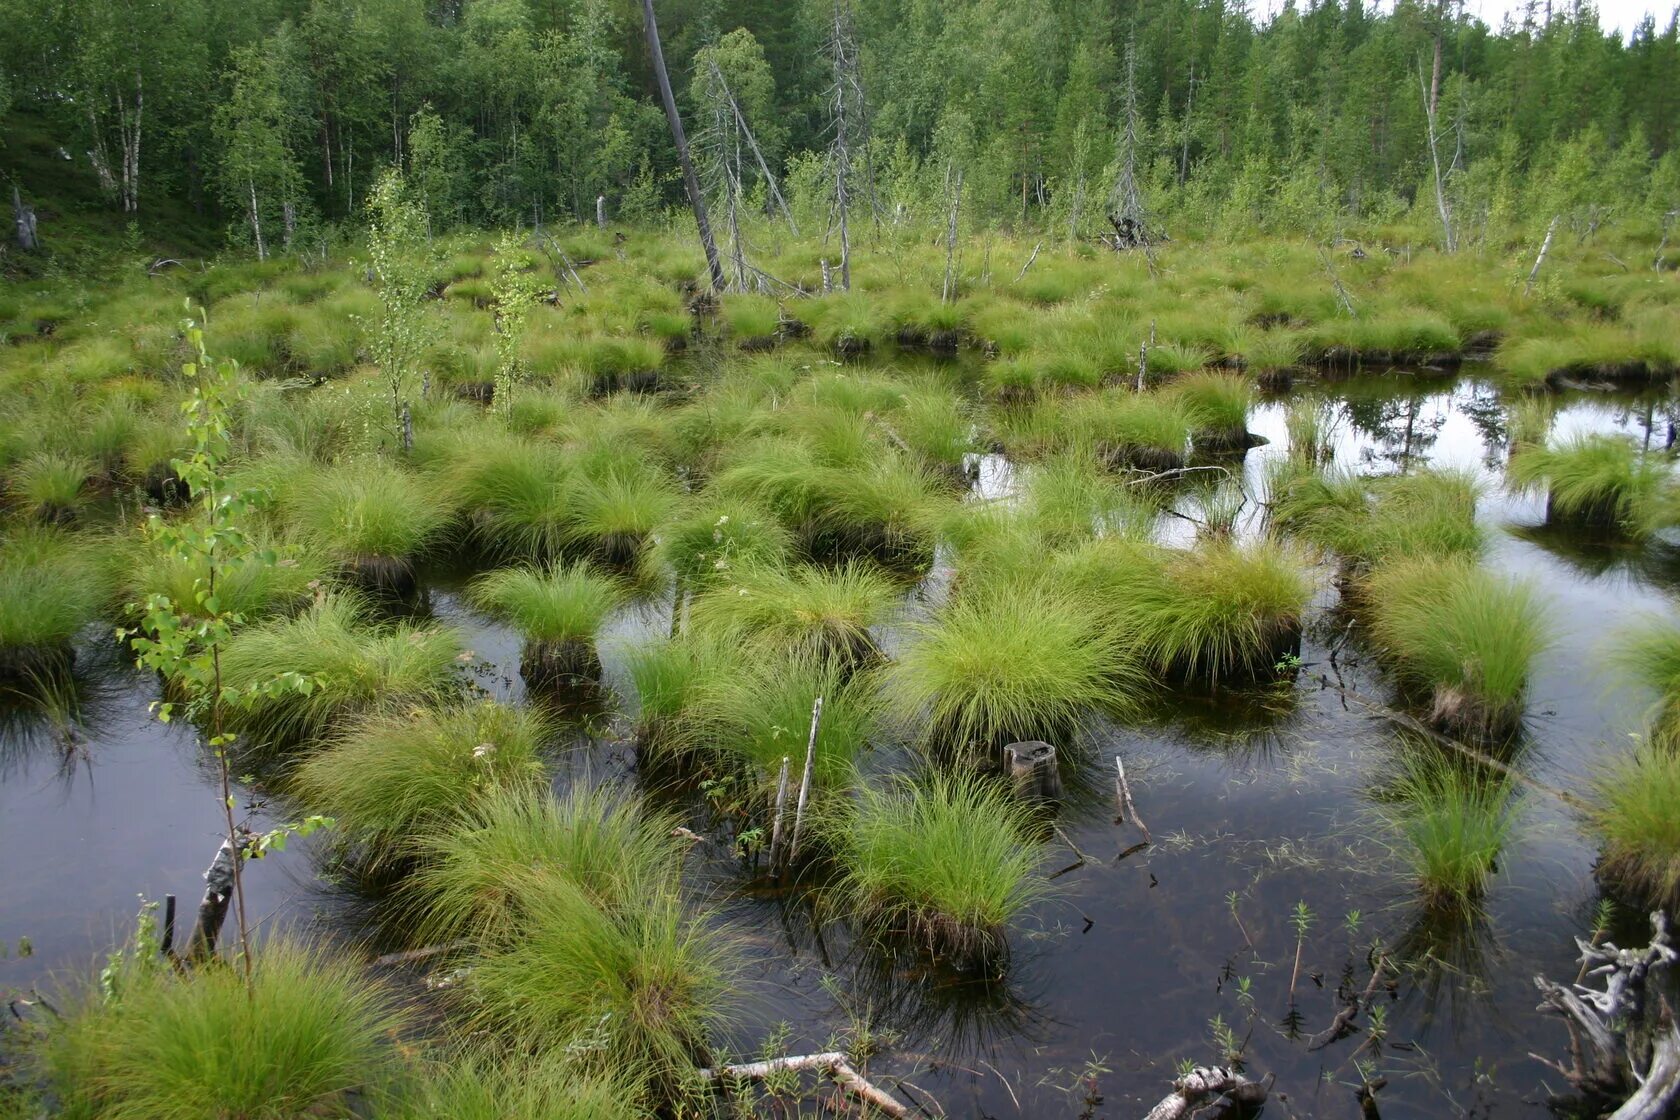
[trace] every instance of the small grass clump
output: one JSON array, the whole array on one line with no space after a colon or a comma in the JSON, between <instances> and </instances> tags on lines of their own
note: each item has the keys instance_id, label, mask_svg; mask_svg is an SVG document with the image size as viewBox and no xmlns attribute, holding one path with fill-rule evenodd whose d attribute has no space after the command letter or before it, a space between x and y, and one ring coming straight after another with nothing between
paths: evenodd
<instances>
[{"instance_id":1,"label":"small grass clump","mask_svg":"<svg viewBox=\"0 0 1680 1120\"><path fill-rule=\"evenodd\" d=\"M217 576L216 594L222 608L251 622L278 614L289 613L310 599L312 585L329 577L329 562L314 551L298 548L294 542L258 530L248 538L257 551L273 553L274 563L251 562L225 567ZM202 558L186 559L161 546L154 538L143 538L135 543L124 564L129 574L124 587L125 601L138 609L154 593L168 597L178 613L197 618L202 607L196 601L196 584L207 577L207 568Z\"/></svg>"},{"instance_id":2,"label":"small grass clump","mask_svg":"<svg viewBox=\"0 0 1680 1120\"><path fill-rule=\"evenodd\" d=\"M1200 450L1219 451L1246 448L1250 443L1247 421L1254 397L1253 389L1245 379L1236 375L1203 371L1186 375L1173 382L1171 390L1183 404L1191 419L1193 441Z\"/></svg>"},{"instance_id":3,"label":"small grass clump","mask_svg":"<svg viewBox=\"0 0 1680 1120\"><path fill-rule=\"evenodd\" d=\"M419 1073L415 1084L389 1114L395 1120L644 1120L648 1112L637 1103L639 1088L622 1078L581 1072L572 1057L564 1055L524 1059L485 1055L454 1055Z\"/></svg>"},{"instance_id":4,"label":"small grass clump","mask_svg":"<svg viewBox=\"0 0 1680 1120\"><path fill-rule=\"evenodd\" d=\"M692 631L670 640L639 645L629 655L628 670L637 698L636 735L639 747L655 756L683 755L696 745L695 704L706 686L716 675L739 671L741 661L738 650L705 635Z\"/></svg>"},{"instance_id":5,"label":"small grass clump","mask_svg":"<svg viewBox=\"0 0 1680 1120\"><path fill-rule=\"evenodd\" d=\"M850 779L855 761L880 725L881 703L874 675L849 673L842 665L808 652L763 659L748 659L732 672L709 674L698 688L688 714L696 742L747 764L757 782L774 783L783 758L789 759L790 773L797 778L803 761L815 698L823 697L823 708L817 731L814 764L817 780L828 786Z\"/></svg>"},{"instance_id":6,"label":"small grass clump","mask_svg":"<svg viewBox=\"0 0 1680 1120\"><path fill-rule=\"evenodd\" d=\"M585 1068L595 1071L634 1069L667 1091L702 1061L710 1034L727 1019L731 980L737 968L734 946L700 915L686 911L675 889L665 888L620 913L604 911L582 887L554 876L522 899L523 920L517 937L488 949L475 963L467 991L479 1021L526 1045L575 1050Z\"/></svg>"},{"instance_id":7,"label":"small grass clump","mask_svg":"<svg viewBox=\"0 0 1680 1120\"><path fill-rule=\"evenodd\" d=\"M449 628L401 623L391 627L371 624L362 606L352 595L323 595L297 617L267 621L235 633L220 656L223 682L240 696L228 713L230 724L272 747L319 735L342 718L384 707L451 699L458 687L455 670L462 656L457 635ZM297 689L271 690L264 686L292 672L313 682L308 692Z\"/></svg>"},{"instance_id":8,"label":"small grass clump","mask_svg":"<svg viewBox=\"0 0 1680 1120\"><path fill-rule=\"evenodd\" d=\"M42 662L68 657L72 637L96 616L108 591L106 575L84 540L59 530L43 527L15 527L0 540L0 677L32 669Z\"/></svg>"},{"instance_id":9,"label":"small grass clump","mask_svg":"<svg viewBox=\"0 0 1680 1120\"><path fill-rule=\"evenodd\" d=\"M699 588L730 580L738 570L784 565L793 546L793 535L772 513L755 502L725 497L704 496L658 530L655 559L667 563L678 579Z\"/></svg>"},{"instance_id":10,"label":"small grass clump","mask_svg":"<svg viewBox=\"0 0 1680 1120\"><path fill-rule=\"evenodd\" d=\"M1670 467L1662 457L1644 454L1630 438L1602 434L1584 434L1552 447L1534 445L1522 446L1512 454L1507 469L1507 481L1518 490L1547 493L1547 519L1641 536L1649 530L1651 514L1671 481Z\"/></svg>"},{"instance_id":11,"label":"small grass clump","mask_svg":"<svg viewBox=\"0 0 1680 1120\"><path fill-rule=\"evenodd\" d=\"M348 838L362 848L370 865L408 856L422 836L448 826L495 790L534 796L544 779L541 754L549 732L542 717L533 709L483 702L372 713L299 764L291 778L292 793L307 811L333 817Z\"/></svg>"},{"instance_id":12,"label":"small grass clump","mask_svg":"<svg viewBox=\"0 0 1680 1120\"><path fill-rule=\"evenodd\" d=\"M1485 534L1474 516L1482 488L1468 471L1426 470L1409 474L1364 478L1339 470L1319 471L1292 465L1281 477L1274 479L1272 514L1275 524L1321 548L1338 554L1357 572L1391 559L1424 558L1475 558L1485 545Z\"/></svg>"},{"instance_id":13,"label":"small grass clump","mask_svg":"<svg viewBox=\"0 0 1680 1120\"><path fill-rule=\"evenodd\" d=\"M1680 754L1671 735L1664 733L1641 739L1635 750L1600 767L1592 780L1593 800L1587 812L1587 826L1600 842L1599 874L1612 882L1643 896L1660 905L1680 905L1680 817L1674 806L1680 803Z\"/></svg>"},{"instance_id":14,"label":"small grass clump","mask_svg":"<svg viewBox=\"0 0 1680 1120\"><path fill-rule=\"evenodd\" d=\"M1044 883L1034 875L1041 860L1030 835L1028 810L998 787L972 775L936 776L921 784L903 779L885 790L861 789L857 800L836 812L825 831L844 870L838 890L846 911L883 930L908 933L930 951L965 970L997 971L1008 957L1007 926L1044 892Z\"/></svg>"},{"instance_id":15,"label":"small grass clump","mask_svg":"<svg viewBox=\"0 0 1680 1120\"><path fill-rule=\"evenodd\" d=\"M837 567L802 566L789 569L758 567L737 571L730 581L697 598L692 605L691 624L722 636L756 641L782 652L804 652L831 659L846 667L870 660L877 650L869 628L885 619L901 596L900 589L882 572L871 565L853 561Z\"/></svg>"},{"instance_id":16,"label":"small grass clump","mask_svg":"<svg viewBox=\"0 0 1680 1120\"><path fill-rule=\"evenodd\" d=\"M1464 760L1444 753L1429 743L1407 743L1395 778L1385 787L1378 811L1399 839L1398 853L1429 909L1474 907L1484 895L1499 854L1512 832L1517 804L1510 781L1472 771Z\"/></svg>"},{"instance_id":17,"label":"small grass clump","mask_svg":"<svg viewBox=\"0 0 1680 1120\"><path fill-rule=\"evenodd\" d=\"M989 582L972 594L960 595L931 619L910 625L911 641L888 670L887 689L892 706L904 721L919 728L921 740L991 760L1011 741L1036 740L1065 743L1094 710L1124 708L1143 681L1137 669L1080 598L1022 580Z\"/></svg>"},{"instance_id":18,"label":"small grass clump","mask_svg":"<svg viewBox=\"0 0 1680 1120\"><path fill-rule=\"evenodd\" d=\"M1520 725L1527 699L1527 687L1532 661L1550 642L1547 614L1528 583L1503 579L1467 561L1421 559L1392 562L1373 572L1365 581L1364 598L1371 637L1394 661L1403 681L1432 691L1430 719L1446 730L1490 737L1510 733Z\"/></svg>"},{"instance_id":19,"label":"small grass clump","mask_svg":"<svg viewBox=\"0 0 1680 1120\"><path fill-rule=\"evenodd\" d=\"M473 438L465 435L453 439L441 452L444 489L466 521L470 538L485 552L503 558L548 559L558 555L574 537L573 503L574 499L573 469L557 447L512 437Z\"/></svg>"},{"instance_id":20,"label":"small grass clump","mask_svg":"<svg viewBox=\"0 0 1680 1120\"><path fill-rule=\"evenodd\" d=\"M178 972L151 954L130 953L114 976L111 997L89 990L47 1034L41 1052L42 1070L68 1115L95 1117L239 1117L243 1120L285 1120L300 1116L352 1118L367 1095L389 1087L396 1061L394 1037L406 1024L388 994L370 982L361 966L281 938L267 940L255 957L249 991L239 967L211 967Z\"/></svg>"},{"instance_id":21,"label":"small grass clump","mask_svg":"<svg viewBox=\"0 0 1680 1120\"><path fill-rule=\"evenodd\" d=\"M406 592L414 586L414 562L437 542L450 517L450 510L431 485L392 464L376 459L366 459L307 473L283 488L282 506L306 548L331 558L351 578L370 589Z\"/></svg>"},{"instance_id":22,"label":"small grass clump","mask_svg":"<svg viewBox=\"0 0 1680 1120\"><path fill-rule=\"evenodd\" d=\"M770 347L776 342L781 320L780 306L772 297L748 294L732 294L723 298L722 315L729 333L745 349L761 349Z\"/></svg>"},{"instance_id":23,"label":"small grass clump","mask_svg":"<svg viewBox=\"0 0 1680 1120\"><path fill-rule=\"evenodd\" d=\"M1609 667L1648 688L1658 696L1650 716L1655 731L1673 741L1680 741L1680 671L1680 627L1669 621L1656 621L1619 633L1607 657Z\"/></svg>"},{"instance_id":24,"label":"small grass clump","mask_svg":"<svg viewBox=\"0 0 1680 1120\"><path fill-rule=\"evenodd\" d=\"M600 667L594 646L595 636L606 617L627 599L619 583L597 572L590 564L581 562L569 565L557 563L543 568L500 569L477 578L468 591L475 605L515 627L526 641L520 668L528 683L554 683L569 679L598 676Z\"/></svg>"},{"instance_id":25,"label":"small grass clump","mask_svg":"<svg viewBox=\"0 0 1680 1120\"><path fill-rule=\"evenodd\" d=\"M1301 620L1314 588L1302 560L1286 547L1268 540L1241 546L1227 539L1206 542L1192 551L1171 553L1153 579L1147 564L1137 566L1141 575L1126 592L1097 599L1091 607L1112 617L1120 640L1131 644L1141 658L1158 670L1219 682L1272 676L1275 663L1299 646Z\"/></svg>"},{"instance_id":26,"label":"small grass clump","mask_svg":"<svg viewBox=\"0 0 1680 1120\"><path fill-rule=\"evenodd\" d=\"M634 793L609 786L579 785L560 796L499 788L487 790L447 828L417 838L418 866L403 885L405 914L411 918L415 943L425 945L468 939L476 944L502 944L516 937L525 920L524 902L552 878L564 879L581 889L602 909L612 914L630 911L677 882L685 845L673 836L675 819L645 807Z\"/></svg>"},{"instance_id":27,"label":"small grass clump","mask_svg":"<svg viewBox=\"0 0 1680 1120\"><path fill-rule=\"evenodd\" d=\"M31 517L43 523L64 524L75 520L96 468L94 462L81 456L45 451L29 457L13 469L9 482L13 503Z\"/></svg>"},{"instance_id":28,"label":"small grass clump","mask_svg":"<svg viewBox=\"0 0 1680 1120\"><path fill-rule=\"evenodd\" d=\"M658 472L634 459L590 473L579 473L570 492L571 523L566 533L570 540L587 549L603 563L623 567L635 563L656 528L671 512L679 501L673 487Z\"/></svg>"}]
</instances>

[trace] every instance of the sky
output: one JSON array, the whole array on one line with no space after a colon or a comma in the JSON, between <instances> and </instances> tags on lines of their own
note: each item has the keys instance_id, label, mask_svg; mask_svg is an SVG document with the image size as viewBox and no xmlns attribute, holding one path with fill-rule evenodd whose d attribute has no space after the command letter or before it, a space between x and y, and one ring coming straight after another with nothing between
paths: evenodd
<instances>
[{"instance_id":1,"label":"sky","mask_svg":"<svg viewBox=\"0 0 1680 1120\"><path fill-rule=\"evenodd\" d=\"M1678 0L1588 0L1598 10L1600 25L1606 29L1617 28L1625 39L1647 12L1654 15L1658 29L1665 28ZM1462 0L1463 10L1497 29L1508 12L1520 17L1525 0ZM1282 7L1284 0L1259 0L1250 10L1272 12ZM1374 8L1392 9L1393 0L1376 0L1366 6ZM1573 0L1551 0L1559 8L1567 6ZM1536 0L1538 11L1544 12L1547 0Z\"/></svg>"}]
</instances>

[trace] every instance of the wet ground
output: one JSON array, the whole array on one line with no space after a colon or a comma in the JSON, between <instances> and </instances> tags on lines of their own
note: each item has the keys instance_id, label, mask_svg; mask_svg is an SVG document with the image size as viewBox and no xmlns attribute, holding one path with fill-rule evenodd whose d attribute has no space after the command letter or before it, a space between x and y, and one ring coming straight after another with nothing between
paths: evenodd
<instances>
[{"instance_id":1,"label":"wet ground","mask_svg":"<svg viewBox=\"0 0 1680 1120\"><path fill-rule=\"evenodd\" d=\"M1014 933L1014 960L1004 983L984 984L930 972L920 961L849 940L843 921L816 922L800 900L760 889L721 843L696 846L693 879L749 948L735 1042L750 1055L773 1035L792 1053L818 1049L866 1020L885 1047L873 1068L907 1078L952 1116L1079 1116L1093 1075L1102 1100L1089 1115L1132 1118L1160 1097L1180 1061L1209 1063L1239 1045L1250 1071L1278 1079L1268 1115L1357 1117L1356 1087L1386 1077L1377 1099L1383 1117L1541 1116L1554 1076L1527 1054L1561 1055L1564 1031L1536 1012L1532 975L1573 976L1575 948L1600 897L1589 848L1564 804L1541 790L1525 791L1483 913L1468 920L1433 921L1403 877L1372 799L1402 742L1393 726L1319 681L1321 674L1371 698L1392 698L1362 650L1326 617L1335 595L1327 570L1294 685L1255 694L1181 700L1144 726L1092 728L1044 859L1057 888ZM0 723L0 991L23 990L90 967L128 932L139 900L176 892L189 915L221 831L212 775L189 737L148 718L155 682L127 666L113 642L95 631L80 644L74 690L54 703L12 697ZM1527 734L1506 756L1540 785L1578 790L1600 761L1625 748L1649 697L1617 690L1600 668L1604 643L1621 624L1671 614L1680 571L1659 545L1634 553L1538 530L1544 503L1500 490L1502 412L1495 390L1471 376L1434 381L1401 374L1310 387L1337 405L1336 461L1372 472L1437 465L1473 468L1488 479L1489 566L1534 580L1552 610L1558 640L1536 666ZM348 889L318 877L319 841L310 839L252 867L245 877L253 918L352 937L357 908ZM439 575L413 610L458 624L481 663L479 686L517 700L518 638L464 608L456 580ZM1663 445L1668 421L1664 401L1577 390L1562 395L1555 431L1620 431ZM556 781L636 777L611 695L556 765ZM1311 1050L1341 1004L1337 988L1366 989L1374 943L1415 963L1377 991L1387 1010L1380 1039L1367 1030ZM607 687L628 698L624 651L669 627L669 605L644 603L615 619L600 643ZM1288 452L1282 406L1262 405L1250 426L1271 442L1249 451L1240 468L1248 495L1263 501L1266 459ZM1154 844L1139 851L1136 826L1115 824L1113 757L1121 754ZM979 486L1006 492L1009 464L989 458ZM1625 911L1618 935L1643 940L1643 917ZM259 825L283 816L283 807L257 808ZM1188 532L1187 522L1165 518L1164 536ZM938 595L937 571L920 594Z\"/></svg>"}]
</instances>

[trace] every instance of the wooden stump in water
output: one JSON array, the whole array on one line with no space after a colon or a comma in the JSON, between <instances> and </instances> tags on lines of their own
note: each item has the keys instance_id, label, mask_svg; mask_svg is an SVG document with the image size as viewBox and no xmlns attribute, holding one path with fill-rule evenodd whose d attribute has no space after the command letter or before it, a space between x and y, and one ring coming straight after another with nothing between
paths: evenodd
<instances>
[{"instance_id":1,"label":"wooden stump in water","mask_svg":"<svg viewBox=\"0 0 1680 1120\"><path fill-rule=\"evenodd\" d=\"M1011 777L1016 795L1024 799L1036 801L1053 801L1062 798L1063 788L1058 769L1056 748L1048 743L1036 740L1011 743L1003 748L1004 763Z\"/></svg>"}]
</instances>

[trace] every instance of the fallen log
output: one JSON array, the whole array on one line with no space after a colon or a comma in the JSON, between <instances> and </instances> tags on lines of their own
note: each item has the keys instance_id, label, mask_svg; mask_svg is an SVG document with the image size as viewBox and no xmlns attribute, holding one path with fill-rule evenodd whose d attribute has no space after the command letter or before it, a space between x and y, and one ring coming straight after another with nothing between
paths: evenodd
<instances>
[{"instance_id":1,"label":"fallen log","mask_svg":"<svg viewBox=\"0 0 1680 1120\"><path fill-rule=\"evenodd\" d=\"M1271 1077L1256 1083L1230 1067L1197 1067L1173 1082L1174 1090L1165 1097L1146 1115L1145 1120L1180 1120L1202 1110L1210 1097L1221 1097L1239 1105L1253 1107L1264 1103L1270 1091Z\"/></svg>"},{"instance_id":2,"label":"fallen log","mask_svg":"<svg viewBox=\"0 0 1680 1120\"><path fill-rule=\"evenodd\" d=\"M761 1080L779 1072L818 1071L830 1074L840 1089L864 1101L882 1113L895 1118L911 1116L910 1108L873 1084L855 1070L843 1052L824 1052L802 1056L791 1056L750 1063L735 1064L699 1070L700 1076L707 1080Z\"/></svg>"}]
</instances>

